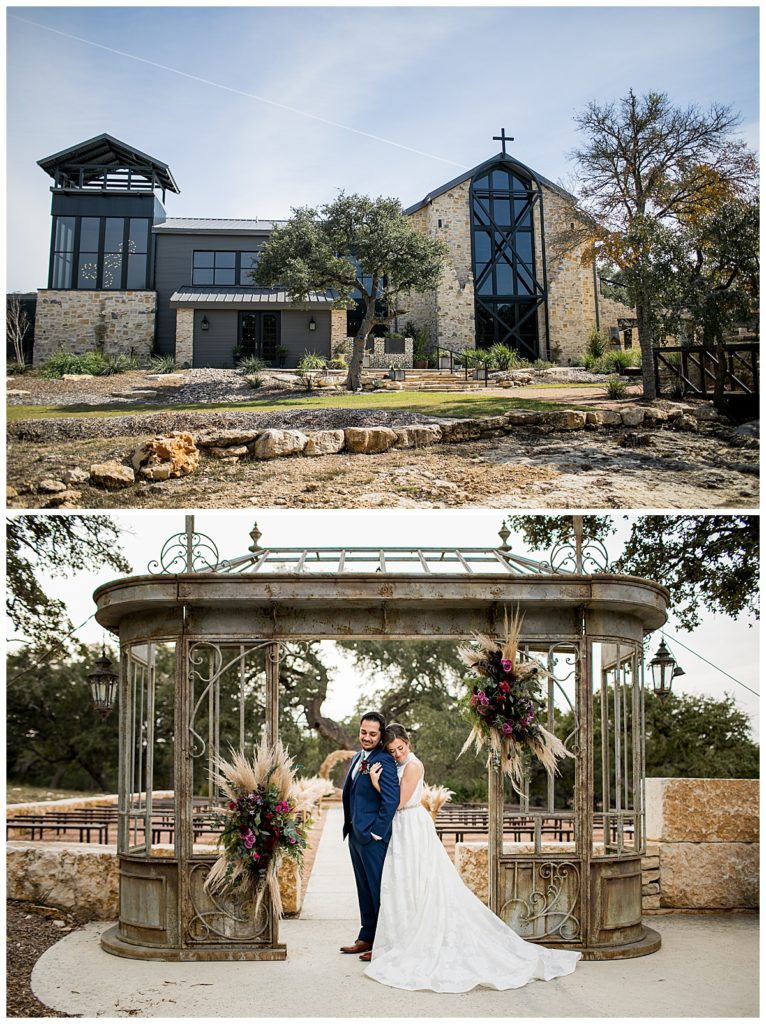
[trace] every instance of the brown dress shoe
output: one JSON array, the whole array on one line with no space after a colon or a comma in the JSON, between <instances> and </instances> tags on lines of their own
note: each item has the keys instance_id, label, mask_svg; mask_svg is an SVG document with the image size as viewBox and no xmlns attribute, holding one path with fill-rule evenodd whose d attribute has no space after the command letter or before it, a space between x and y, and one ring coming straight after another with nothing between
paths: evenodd
<instances>
[{"instance_id":1,"label":"brown dress shoe","mask_svg":"<svg viewBox=\"0 0 766 1024\"><path fill-rule=\"evenodd\" d=\"M372 949L372 944L360 939L358 939L353 945L340 947L340 952L347 954L357 954L369 951Z\"/></svg>"},{"instance_id":2,"label":"brown dress shoe","mask_svg":"<svg viewBox=\"0 0 766 1024\"><path fill-rule=\"evenodd\" d=\"M366 962L371 962L372 958L372 951L367 951L359 956L359 960Z\"/></svg>"}]
</instances>

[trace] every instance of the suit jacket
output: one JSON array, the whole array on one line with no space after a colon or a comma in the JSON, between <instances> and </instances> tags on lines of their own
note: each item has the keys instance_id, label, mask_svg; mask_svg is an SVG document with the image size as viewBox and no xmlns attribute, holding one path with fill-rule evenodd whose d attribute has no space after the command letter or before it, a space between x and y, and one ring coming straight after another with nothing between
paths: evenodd
<instances>
[{"instance_id":1,"label":"suit jacket","mask_svg":"<svg viewBox=\"0 0 766 1024\"><path fill-rule=\"evenodd\" d=\"M353 831L356 839L363 845L372 841L372 832L386 842L390 837L392 821L400 800L400 787L394 759L388 752L379 747L368 754L367 761L370 765L381 763L383 768L380 778L381 793L377 792L367 773L360 772L354 780L354 771L362 756L362 751L358 752L352 762L342 790L344 814L343 838Z\"/></svg>"}]
</instances>

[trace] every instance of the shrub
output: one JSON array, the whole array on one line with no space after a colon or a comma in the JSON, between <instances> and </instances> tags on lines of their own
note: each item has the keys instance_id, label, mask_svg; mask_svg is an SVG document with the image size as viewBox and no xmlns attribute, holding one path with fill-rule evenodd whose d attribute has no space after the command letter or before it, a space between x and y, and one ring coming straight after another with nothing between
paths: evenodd
<instances>
[{"instance_id":1,"label":"shrub","mask_svg":"<svg viewBox=\"0 0 766 1024\"><path fill-rule=\"evenodd\" d=\"M492 359L495 367L502 371L510 370L518 365L519 358L517 353L513 350L502 344L495 344L489 349L487 353Z\"/></svg>"},{"instance_id":2,"label":"shrub","mask_svg":"<svg viewBox=\"0 0 766 1024\"><path fill-rule=\"evenodd\" d=\"M588 338L587 345L587 353L595 358L599 358L603 356L607 349L608 344L607 340L600 330L594 327Z\"/></svg>"},{"instance_id":3,"label":"shrub","mask_svg":"<svg viewBox=\"0 0 766 1024\"><path fill-rule=\"evenodd\" d=\"M6 371L8 376L23 375L32 369L28 364L16 361L7 362Z\"/></svg>"},{"instance_id":4,"label":"shrub","mask_svg":"<svg viewBox=\"0 0 766 1024\"><path fill-rule=\"evenodd\" d=\"M330 359L327 363L327 368L334 369L343 370L347 369L347 363L345 359L341 357Z\"/></svg>"},{"instance_id":5,"label":"shrub","mask_svg":"<svg viewBox=\"0 0 766 1024\"><path fill-rule=\"evenodd\" d=\"M265 369L265 362L256 356L249 355L241 357L237 363L237 369L246 374L256 374Z\"/></svg>"},{"instance_id":6,"label":"shrub","mask_svg":"<svg viewBox=\"0 0 766 1024\"><path fill-rule=\"evenodd\" d=\"M297 366L298 370L324 369L326 366L326 358L314 352L305 351Z\"/></svg>"},{"instance_id":7,"label":"shrub","mask_svg":"<svg viewBox=\"0 0 766 1024\"><path fill-rule=\"evenodd\" d=\"M127 355L114 355L106 356L99 351L78 355L59 350L50 357L39 371L44 378L59 378L66 374L79 375L90 374L96 376L105 376L122 373L139 368L139 363L135 357Z\"/></svg>"},{"instance_id":8,"label":"shrub","mask_svg":"<svg viewBox=\"0 0 766 1024\"><path fill-rule=\"evenodd\" d=\"M177 364L175 358L170 355L165 355L161 356L153 356L150 366L153 373L158 374L169 374L175 372L177 368Z\"/></svg>"},{"instance_id":9,"label":"shrub","mask_svg":"<svg viewBox=\"0 0 766 1024\"><path fill-rule=\"evenodd\" d=\"M258 389L264 385L265 379L261 373L257 372L253 372L246 375L245 379L251 388Z\"/></svg>"},{"instance_id":10,"label":"shrub","mask_svg":"<svg viewBox=\"0 0 766 1024\"><path fill-rule=\"evenodd\" d=\"M613 350L600 357L595 357L589 353L577 360L575 365L581 365L586 369L595 373L607 374L619 372L624 367L641 365L641 353L636 350L627 351L619 350Z\"/></svg>"},{"instance_id":11,"label":"shrub","mask_svg":"<svg viewBox=\"0 0 766 1024\"><path fill-rule=\"evenodd\" d=\"M611 399L622 399L626 397L628 392L628 383L623 379L615 377L610 379L607 383L606 388L607 395Z\"/></svg>"},{"instance_id":12,"label":"shrub","mask_svg":"<svg viewBox=\"0 0 766 1024\"><path fill-rule=\"evenodd\" d=\"M303 389L307 391L312 391L315 389L314 376L310 369L302 367L299 364L296 376Z\"/></svg>"}]
</instances>

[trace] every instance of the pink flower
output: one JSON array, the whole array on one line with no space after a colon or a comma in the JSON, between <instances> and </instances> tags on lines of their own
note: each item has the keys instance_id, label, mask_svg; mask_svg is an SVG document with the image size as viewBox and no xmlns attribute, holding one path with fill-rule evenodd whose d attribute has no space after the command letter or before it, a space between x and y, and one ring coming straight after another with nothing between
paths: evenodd
<instances>
[{"instance_id":1,"label":"pink flower","mask_svg":"<svg viewBox=\"0 0 766 1024\"><path fill-rule=\"evenodd\" d=\"M470 704L475 707L477 702L477 695L473 694L470 699Z\"/></svg>"},{"instance_id":2,"label":"pink flower","mask_svg":"<svg viewBox=\"0 0 766 1024\"><path fill-rule=\"evenodd\" d=\"M276 813L285 813L289 812L289 803L285 801L281 801L276 804L275 809Z\"/></svg>"},{"instance_id":3,"label":"pink flower","mask_svg":"<svg viewBox=\"0 0 766 1024\"><path fill-rule=\"evenodd\" d=\"M248 828L248 829L239 831L243 840L244 844L247 849L251 849L255 845L256 837L252 830Z\"/></svg>"},{"instance_id":4,"label":"pink flower","mask_svg":"<svg viewBox=\"0 0 766 1024\"><path fill-rule=\"evenodd\" d=\"M478 696L478 700L481 705L486 706L489 704L489 699L483 691L480 691L477 696Z\"/></svg>"},{"instance_id":5,"label":"pink flower","mask_svg":"<svg viewBox=\"0 0 766 1024\"><path fill-rule=\"evenodd\" d=\"M507 735L511 733L513 728L512 724L507 721L502 724L502 732Z\"/></svg>"},{"instance_id":6,"label":"pink flower","mask_svg":"<svg viewBox=\"0 0 766 1024\"><path fill-rule=\"evenodd\" d=\"M501 659L501 664L504 672L510 672L513 667L513 662L507 659Z\"/></svg>"},{"instance_id":7,"label":"pink flower","mask_svg":"<svg viewBox=\"0 0 766 1024\"><path fill-rule=\"evenodd\" d=\"M257 863L261 858L260 859L260 854L256 851L252 851L251 857L253 861Z\"/></svg>"},{"instance_id":8,"label":"pink flower","mask_svg":"<svg viewBox=\"0 0 766 1024\"><path fill-rule=\"evenodd\" d=\"M498 689L503 693L510 693L510 686L507 681L503 680L498 685Z\"/></svg>"}]
</instances>

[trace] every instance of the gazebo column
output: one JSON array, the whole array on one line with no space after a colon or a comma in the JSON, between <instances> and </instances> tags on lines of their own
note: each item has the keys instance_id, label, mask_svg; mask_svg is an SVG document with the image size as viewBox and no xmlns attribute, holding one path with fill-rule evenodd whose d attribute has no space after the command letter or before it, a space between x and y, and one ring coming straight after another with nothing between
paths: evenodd
<instances>
[{"instance_id":1,"label":"gazebo column","mask_svg":"<svg viewBox=\"0 0 766 1024\"><path fill-rule=\"evenodd\" d=\"M279 718L279 677L281 650L281 645L279 641L275 641L267 646L265 651L266 681L266 692L265 697L266 711L265 718L266 740L269 745L273 744L279 736L278 722Z\"/></svg>"},{"instance_id":2,"label":"gazebo column","mask_svg":"<svg viewBox=\"0 0 766 1024\"><path fill-rule=\"evenodd\" d=\"M592 649L588 634L588 614L582 611L582 640L576 668L576 706L578 710L579 728L575 767L574 805L575 815L575 848L580 870L580 905L582 945L587 949L591 940L591 921L592 891L591 864L593 849L593 802L594 756L593 744L594 726L592 687Z\"/></svg>"}]
</instances>

